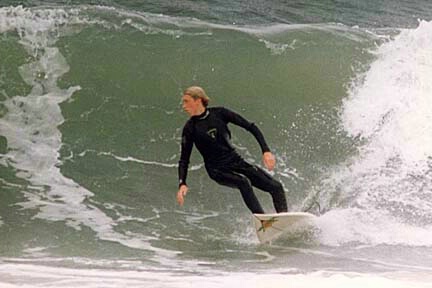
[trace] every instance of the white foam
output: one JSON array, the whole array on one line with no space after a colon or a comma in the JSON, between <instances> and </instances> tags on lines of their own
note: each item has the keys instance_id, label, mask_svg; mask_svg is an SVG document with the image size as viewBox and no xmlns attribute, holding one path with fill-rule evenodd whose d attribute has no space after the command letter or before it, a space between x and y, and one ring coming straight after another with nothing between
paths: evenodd
<instances>
[{"instance_id":1,"label":"white foam","mask_svg":"<svg viewBox=\"0 0 432 288\"><path fill-rule=\"evenodd\" d=\"M332 246L338 246L352 243L356 244L358 243L370 245L384 244L391 245L426 246L432 246L432 225L421 227L401 223L385 211L370 209L366 210L357 208L351 208L347 209L335 209L318 218L316 221L321 230L319 235L320 243Z\"/></svg>"},{"instance_id":2,"label":"white foam","mask_svg":"<svg viewBox=\"0 0 432 288\"><path fill-rule=\"evenodd\" d=\"M270 50L273 55L281 55L286 52L287 49L295 50L296 49L295 47L297 40L295 39L289 44L278 43L274 43L270 41L262 39L259 40L259 41L264 43L266 47L266 48L270 49Z\"/></svg>"},{"instance_id":3,"label":"white foam","mask_svg":"<svg viewBox=\"0 0 432 288\"><path fill-rule=\"evenodd\" d=\"M99 152L98 155L105 155L110 156L116 159L117 160L124 162L134 162L149 165L154 165L162 167L171 168L176 167L179 165L177 164L173 164L163 163L155 161L151 161L141 160L130 156L124 157L118 156L114 154L111 152Z\"/></svg>"},{"instance_id":4,"label":"white foam","mask_svg":"<svg viewBox=\"0 0 432 288\"><path fill-rule=\"evenodd\" d=\"M348 98L344 101L342 119L346 131L352 136L360 137L363 143L359 149L358 154L333 170L322 184L321 200L327 208L338 207L342 209L331 211L321 218L323 228L323 242L334 245L357 241L370 244L396 244L420 246L432 246L432 194L432 178L429 174L432 151L432 80L432 22L421 21L417 29L403 31L392 40L385 43L376 50L376 59L366 73L353 87ZM344 209L340 207L357 207Z\"/></svg>"},{"instance_id":5,"label":"white foam","mask_svg":"<svg viewBox=\"0 0 432 288\"><path fill-rule=\"evenodd\" d=\"M432 22L421 21L417 29L403 31L394 40L382 45L376 52L377 59L371 66L360 86L356 86L351 92L351 96L344 103L343 121L347 131L352 135L360 135L371 140L367 150L372 152L385 153L386 157L377 157L383 159L395 156L400 158L407 165L414 165L423 164L427 158L432 155L432 135L432 112L430 108L432 104L432 67Z\"/></svg>"},{"instance_id":6,"label":"white foam","mask_svg":"<svg viewBox=\"0 0 432 288\"><path fill-rule=\"evenodd\" d=\"M186 287L190 288L197 287L238 287L283 288L293 286L299 288L315 288L319 282L319 287L348 287L357 288L370 287L415 288L432 287L430 283L432 279L430 273L414 272L375 274L321 271L305 274L296 273L290 269L274 272L270 271L266 273L239 272L211 273L184 274L179 271L168 272L161 270L145 268L127 269L78 269L46 266L29 263L2 263L0 267L0 283L2 287L13 288L56 287L60 285L65 288L72 287L92 288L101 287L113 288L122 287L162 287L167 288L172 287L179 288ZM136 263L125 263L126 267Z\"/></svg>"},{"instance_id":7,"label":"white foam","mask_svg":"<svg viewBox=\"0 0 432 288\"><path fill-rule=\"evenodd\" d=\"M88 153L95 153L98 155L103 155L112 157L117 160L119 161L126 162L133 162L142 164L147 165L151 165L168 168L173 168L178 167L178 163L165 163L154 161L143 160L133 157L129 156L125 157L119 156L111 152L98 152L94 150L85 150L78 155L82 157L84 156ZM189 171L193 171L198 170L204 167L204 165L202 164L198 164L196 165L192 165Z\"/></svg>"}]
</instances>

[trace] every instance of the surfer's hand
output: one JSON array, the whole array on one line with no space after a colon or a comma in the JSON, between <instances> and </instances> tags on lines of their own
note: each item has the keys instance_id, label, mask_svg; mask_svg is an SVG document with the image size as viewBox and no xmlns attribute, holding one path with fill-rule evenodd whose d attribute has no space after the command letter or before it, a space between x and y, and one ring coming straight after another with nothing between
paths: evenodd
<instances>
[{"instance_id":1,"label":"surfer's hand","mask_svg":"<svg viewBox=\"0 0 432 288\"><path fill-rule=\"evenodd\" d=\"M177 193L177 201L180 206L183 206L184 202L184 195L185 197L188 191L188 186L184 185L181 185Z\"/></svg>"},{"instance_id":2,"label":"surfer's hand","mask_svg":"<svg viewBox=\"0 0 432 288\"><path fill-rule=\"evenodd\" d=\"M263 161L265 166L269 171L273 170L276 162L274 155L270 152L265 152L263 155Z\"/></svg>"}]
</instances>

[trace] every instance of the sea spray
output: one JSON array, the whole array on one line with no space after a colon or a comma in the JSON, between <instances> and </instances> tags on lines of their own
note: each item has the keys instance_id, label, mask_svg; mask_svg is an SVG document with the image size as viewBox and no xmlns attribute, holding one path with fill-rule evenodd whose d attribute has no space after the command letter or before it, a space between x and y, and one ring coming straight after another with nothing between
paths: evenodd
<instances>
[{"instance_id":1,"label":"sea spray","mask_svg":"<svg viewBox=\"0 0 432 288\"><path fill-rule=\"evenodd\" d=\"M393 39L380 46L374 53L376 58L360 82L355 84L343 104L342 122L346 131L361 143L355 156L334 169L331 176L322 182L323 189L321 200L330 212L322 217L324 243L331 244L353 242L373 244L395 244L421 246L432 246L432 203L431 199L432 183L431 166L432 144L432 113L430 109L432 102L432 81L432 22L421 21L417 29L403 31ZM336 222L345 224L335 226ZM340 227L334 231L333 227Z\"/></svg>"}]
</instances>

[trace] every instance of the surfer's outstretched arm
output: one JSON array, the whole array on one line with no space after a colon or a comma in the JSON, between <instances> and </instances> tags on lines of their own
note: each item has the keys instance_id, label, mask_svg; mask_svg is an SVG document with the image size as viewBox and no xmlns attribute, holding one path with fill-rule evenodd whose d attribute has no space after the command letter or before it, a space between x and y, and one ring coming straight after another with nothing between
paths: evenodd
<instances>
[{"instance_id":1,"label":"surfer's outstretched arm","mask_svg":"<svg viewBox=\"0 0 432 288\"><path fill-rule=\"evenodd\" d=\"M270 150L260 129L254 123L249 121L245 118L239 114L235 112L225 108L221 111L223 111L223 117L229 122L241 127L245 129L253 135L259 144L261 148L263 155L263 162L265 166L269 171L273 170L276 162L273 154Z\"/></svg>"},{"instance_id":2,"label":"surfer's outstretched arm","mask_svg":"<svg viewBox=\"0 0 432 288\"><path fill-rule=\"evenodd\" d=\"M193 145L193 138L191 129L191 123L189 120L183 128L182 136L181 149L181 154L178 168L179 184L179 189L177 193L177 201L180 206L183 206L184 202L184 196L187 194L188 188L186 181L188 169L190 156L192 151Z\"/></svg>"}]
</instances>

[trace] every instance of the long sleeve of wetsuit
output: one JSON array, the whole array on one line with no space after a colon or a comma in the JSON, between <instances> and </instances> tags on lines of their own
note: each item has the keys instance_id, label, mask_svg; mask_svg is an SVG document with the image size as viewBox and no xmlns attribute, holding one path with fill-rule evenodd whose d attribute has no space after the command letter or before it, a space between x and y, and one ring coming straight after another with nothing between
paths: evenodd
<instances>
[{"instance_id":1,"label":"long sleeve of wetsuit","mask_svg":"<svg viewBox=\"0 0 432 288\"><path fill-rule=\"evenodd\" d=\"M224 108L222 108L223 110L223 114L226 121L232 123L245 129L251 133L255 137L261 148L262 152L262 153L269 152L270 150L261 131L260 130L253 122L250 122L240 115L228 109Z\"/></svg>"},{"instance_id":2,"label":"long sleeve of wetsuit","mask_svg":"<svg viewBox=\"0 0 432 288\"><path fill-rule=\"evenodd\" d=\"M182 185L187 185L186 182L187 175L190 157L193 146L193 135L191 127L192 122L187 122L183 129L181 143L181 154L178 167L179 187Z\"/></svg>"}]
</instances>

